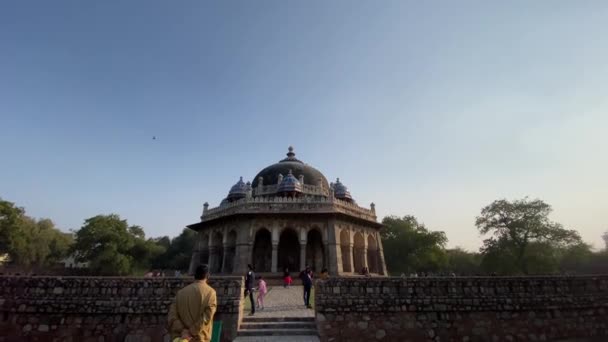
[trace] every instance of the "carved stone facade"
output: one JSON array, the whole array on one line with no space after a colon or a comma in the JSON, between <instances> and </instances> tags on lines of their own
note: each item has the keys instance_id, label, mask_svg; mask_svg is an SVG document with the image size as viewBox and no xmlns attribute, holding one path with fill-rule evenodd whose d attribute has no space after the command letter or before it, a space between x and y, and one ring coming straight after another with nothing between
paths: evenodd
<instances>
[{"instance_id":1,"label":"carved stone facade","mask_svg":"<svg viewBox=\"0 0 608 342\"><path fill-rule=\"evenodd\" d=\"M361 274L365 269L374 275L387 275L380 235L381 224L377 222L374 204L369 209L358 206L345 185L338 180L330 184L319 171L295 158L291 146L286 158L262 170L254 179L253 183L244 183L242 178L233 186L227 196L217 208L210 208L205 202L200 222L187 226L198 232L198 240L192 255L190 270L202 263L210 265L211 272L225 274L243 274L251 263L258 273L280 274L286 269L295 273L308 265L317 273L326 267L331 275Z\"/></svg>"}]
</instances>

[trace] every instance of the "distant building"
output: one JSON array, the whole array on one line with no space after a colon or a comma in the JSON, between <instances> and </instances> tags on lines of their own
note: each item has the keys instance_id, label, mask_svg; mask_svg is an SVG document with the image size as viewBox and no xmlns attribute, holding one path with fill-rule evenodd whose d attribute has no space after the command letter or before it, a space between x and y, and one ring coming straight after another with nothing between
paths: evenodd
<instances>
[{"instance_id":1,"label":"distant building","mask_svg":"<svg viewBox=\"0 0 608 342\"><path fill-rule=\"evenodd\" d=\"M387 275L380 233L382 226L377 220L374 203L369 209L358 206L345 185L338 180L330 184L321 172L296 158L291 146L286 158L261 170L254 178L252 183L243 181L242 177L230 190L227 196L218 207L212 208L205 202L200 222L187 226L198 232L198 239L191 259L190 272L200 263L209 264L212 273L235 274L244 274L249 263L253 265L258 273L281 274L286 267L292 272L297 272L309 264L317 273L326 267L332 275L362 274L365 269L373 275Z\"/></svg>"}]
</instances>

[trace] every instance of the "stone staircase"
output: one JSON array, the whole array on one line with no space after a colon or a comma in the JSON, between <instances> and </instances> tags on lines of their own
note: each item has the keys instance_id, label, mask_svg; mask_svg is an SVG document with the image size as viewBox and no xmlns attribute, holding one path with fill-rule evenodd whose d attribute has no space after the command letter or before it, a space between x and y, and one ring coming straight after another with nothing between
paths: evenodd
<instances>
[{"instance_id":1,"label":"stone staircase","mask_svg":"<svg viewBox=\"0 0 608 342\"><path fill-rule=\"evenodd\" d=\"M318 336L317 328L316 327L314 317L252 317L244 317L238 332L238 336Z\"/></svg>"}]
</instances>

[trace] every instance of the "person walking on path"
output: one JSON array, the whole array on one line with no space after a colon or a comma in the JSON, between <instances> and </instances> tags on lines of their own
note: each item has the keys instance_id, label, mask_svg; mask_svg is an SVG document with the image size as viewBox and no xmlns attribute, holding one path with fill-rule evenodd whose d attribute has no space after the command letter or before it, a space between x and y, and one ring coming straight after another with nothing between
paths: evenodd
<instances>
[{"instance_id":1,"label":"person walking on path","mask_svg":"<svg viewBox=\"0 0 608 342\"><path fill-rule=\"evenodd\" d=\"M255 304L253 294L254 287L255 281L255 274L253 270L252 264L248 264L248 271L246 275L245 284L245 297L249 296L250 300L251 307L251 311L250 315L254 315L255 313Z\"/></svg>"},{"instance_id":2,"label":"person walking on path","mask_svg":"<svg viewBox=\"0 0 608 342\"><path fill-rule=\"evenodd\" d=\"M308 308L312 308L310 305L310 297L312 285L312 273L311 268L307 266L305 270L304 270L300 273L300 277L302 281L303 287L304 288L303 295L304 305Z\"/></svg>"},{"instance_id":3,"label":"person walking on path","mask_svg":"<svg viewBox=\"0 0 608 342\"><path fill-rule=\"evenodd\" d=\"M284 279L283 277L284 282L284 286L285 288L289 288L290 287L292 282L292 277L291 279L290 273L288 268L285 268L284 273Z\"/></svg>"},{"instance_id":4,"label":"person walking on path","mask_svg":"<svg viewBox=\"0 0 608 342\"><path fill-rule=\"evenodd\" d=\"M261 310L265 309L264 308L264 298L267 293L267 287L266 283L260 275L258 283L258 293L257 300L258 308Z\"/></svg>"},{"instance_id":5,"label":"person walking on path","mask_svg":"<svg viewBox=\"0 0 608 342\"><path fill-rule=\"evenodd\" d=\"M168 323L169 329L172 339L177 338L194 342L206 342L211 341L212 333L213 318L217 307L217 300L216 291L211 287L207 283L209 275L209 269L207 265L200 265L196 268L194 277L195 281L177 292L174 302L171 304L168 316Z\"/></svg>"}]
</instances>

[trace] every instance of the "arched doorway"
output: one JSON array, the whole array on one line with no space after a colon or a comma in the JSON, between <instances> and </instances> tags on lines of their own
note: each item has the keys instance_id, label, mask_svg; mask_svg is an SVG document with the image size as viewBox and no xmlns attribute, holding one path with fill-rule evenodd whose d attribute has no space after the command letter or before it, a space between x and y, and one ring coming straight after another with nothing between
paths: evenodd
<instances>
[{"instance_id":1,"label":"arched doorway","mask_svg":"<svg viewBox=\"0 0 608 342\"><path fill-rule=\"evenodd\" d=\"M371 273L379 273L378 264L378 251L377 244L375 239L372 235L368 235L367 254L367 261L370 274Z\"/></svg>"},{"instance_id":2,"label":"arched doorway","mask_svg":"<svg viewBox=\"0 0 608 342\"><path fill-rule=\"evenodd\" d=\"M316 272L320 272L325 265L325 258L323 245L322 236L318 229L313 229L308 232L307 236L306 255L306 265L308 265Z\"/></svg>"},{"instance_id":3,"label":"arched doorway","mask_svg":"<svg viewBox=\"0 0 608 342\"><path fill-rule=\"evenodd\" d=\"M363 256L364 258L364 253L365 243L363 235L359 232L354 235L353 261L354 263L354 272L359 273L362 271L364 263Z\"/></svg>"},{"instance_id":4,"label":"arched doorway","mask_svg":"<svg viewBox=\"0 0 608 342\"><path fill-rule=\"evenodd\" d=\"M301 266L300 263L300 246L299 242L298 235L295 230L287 228L289 229L284 229L280 236L279 240L278 253L278 269L282 271L287 268L291 271L299 271Z\"/></svg>"},{"instance_id":5,"label":"arched doorway","mask_svg":"<svg viewBox=\"0 0 608 342\"><path fill-rule=\"evenodd\" d=\"M258 272L270 272L271 270L272 249L271 234L269 230L263 228L258 230L255 237L253 250L252 255L252 262L254 269Z\"/></svg>"},{"instance_id":6,"label":"arched doorway","mask_svg":"<svg viewBox=\"0 0 608 342\"><path fill-rule=\"evenodd\" d=\"M342 261L342 266L343 272L352 272L350 260L351 256L350 247L350 238L349 233L347 229L343 229L340 234L340 245Z\"/></svg>"},{"instance_id":7,"label":"arched doorway","mask_svg":"<svg viewBox=\"0 0 608 342\"><path fill-rule=\"evenodd\" d=\"M207 234L202 234L200 238L199 243L200 249L199 260L200 264L208 264L209 260L209 235Z\"/></svg>"},{"instance_id":8,"label":"arched doorway","mask_svg":"<svg viewBox=\"0 0 608 342\"><path fill-rule=\"evenodd\" d=\"M212 253L214 253L214 257L212 258L213 264L211 267L211 272L216 273L222 273L222 265L224 252L223 247L223 237L220 232L216 232L213 237L213 248Z\"/></svg>"},{"instance_id":9,"label":"arched doorway","mask_svg":"<svg viewBox=\"0 0 608 342\"><path fill-rule=\"evenodd\" d=\"M225 256L225 261L223 269L223 273L232 273L234 269L234 263L236 248L236 242L237 236L236 232L233 230L228 233L227 239L227 244L225 252L224 250Z\"/></svg>"}]
</instances>

